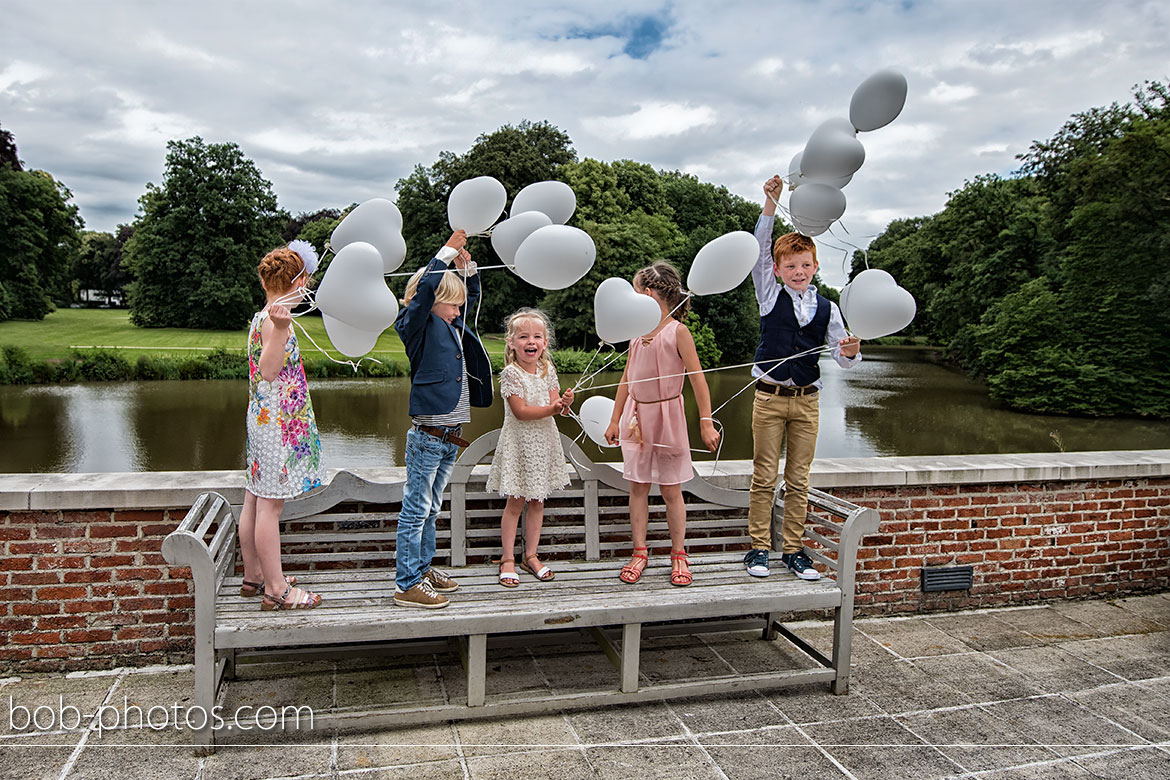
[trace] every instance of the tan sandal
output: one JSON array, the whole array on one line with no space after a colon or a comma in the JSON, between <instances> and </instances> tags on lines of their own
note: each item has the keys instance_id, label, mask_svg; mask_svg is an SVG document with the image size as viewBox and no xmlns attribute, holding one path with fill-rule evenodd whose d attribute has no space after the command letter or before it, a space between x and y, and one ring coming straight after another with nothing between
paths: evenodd
<instances>
[{"instance_id":1,"label":"tan sandal","mask_svg":"<svg viewBox=\"0 0 1170 780\"><path fill-rule=\"evenodd\" d=\"M619 574L619 578L624 582L628 584L632 584L637 583L640 579L644 570L648 564L648 548L642 547L643 548L634 547L631 562L622 568ZM640 560L643 562L640 566L636 563Z\"/></svg>"},{"instance_id":2,"label":"tan sandal","mask_svg":"<svg viewBox=\"0 0 1170 780\"><path fill-rule=\"evenodd\" d=\"M520 580L519 576L515 571L511 572L505 572L501 569L504 563L515 563L515 559L500 559L499 566L498 579L501 586L508 588L517 588L520 584Z\"/></svg>"},{"instance_id":3,"label":"tan sandal","mask_svg":"<svg viewBox=\"0 0 1170 780\"><path fill-rule=\"evenodd\" d=\"M322 597L318 594L288 585L279 599L265 592L260 606L263 611L298 609L311 609L321 605ZM295 589L296 597L290 603L289 596Z\"/></svg>"},{"instance_id":4,"label":"tan sandal","mask_svg":"<svg viewBox=\"0 0 1170 780\"><path fill-rule=\"evenodd\" d=\"M542 564L539 570L538 570L528 562L538 558L537 554L532 554L523 558L520 564L522 568L540 581L552 581L555 577L555 572Z\"/></svg>"},{"instance_id":5,"label":"tan sandal","mask_svg":"<svg viewBox=\"0 0 1170 780\"><path fill-rule=\"evenodd\" d=\"M255 583L243 580L240 590L240 596L245 597L251 597L263 595L264 590L264 583L262 579L259 583ZM295 576L286 576L285 581L287 585L295 585L297 580Z\"/></svg>"}]
</instances>

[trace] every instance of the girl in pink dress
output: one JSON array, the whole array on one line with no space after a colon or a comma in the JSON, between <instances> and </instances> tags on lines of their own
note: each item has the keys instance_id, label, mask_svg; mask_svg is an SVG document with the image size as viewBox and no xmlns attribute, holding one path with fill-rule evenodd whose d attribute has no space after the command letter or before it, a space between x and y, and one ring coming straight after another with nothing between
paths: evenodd
<instances>
[{"instance_id":1,"label":"girl in pink dress","mask_svg":"<svg viewBox=\"0 0 1170 780\"><path fill-rule=\"evenodd\" d=\"M619 572L622 582L637 583L648 562L647 534L649 493L653 484L658 484L665 503L671 546L671 584L679 586L690 585L692 578L685 549L685 505L680 486L694 476L682 394L684 373L689 376L700 413L702 442L713 452L720 439L712 421L710 394L691 333L682 323L689 310L689 295L683 288L681 275L675 267L664 261L658 261L634 274L633 284L635 290L656 300L663 316L655 331L632 342L629 357L615 400L614 413L605 435L610 444L621 444L624 462L623 475L630 483L629 506L633 546L632 560Z\"/></svg>"}]
</instances>

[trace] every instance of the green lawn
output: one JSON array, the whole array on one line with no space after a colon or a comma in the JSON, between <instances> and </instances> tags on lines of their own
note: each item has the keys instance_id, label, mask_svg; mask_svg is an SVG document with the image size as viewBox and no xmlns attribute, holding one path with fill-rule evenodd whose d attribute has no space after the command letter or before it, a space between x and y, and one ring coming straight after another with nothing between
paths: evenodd
<instances>
[{"instance_id":1,"label":"green lawn","mask_svg":"<svg viewBox=\"0 0 1170 780\"><path fill-rule=\"evenodd\" d=\"M75 350L84 352L86 348L99 347L116 350L132 361L140 354L177 356L220 348L243 352L248 330L217 331L170 328L140 328L130 324L127 310L105 309L60 309L41 321L19 320L0 322L0 345L15 345L24 348L33 359L65 358ZM405 359L403 345L392 328L388 328L379 339L371 355ZM317 343L335 357L345 358L332 349L321 319L315 315L296 318ZM494 354L503 353L503 341L498 337L487 336L483 339L489 352ZM302 351L306 356L315 351L298 327Z\"/></svg>"}]
</instances>

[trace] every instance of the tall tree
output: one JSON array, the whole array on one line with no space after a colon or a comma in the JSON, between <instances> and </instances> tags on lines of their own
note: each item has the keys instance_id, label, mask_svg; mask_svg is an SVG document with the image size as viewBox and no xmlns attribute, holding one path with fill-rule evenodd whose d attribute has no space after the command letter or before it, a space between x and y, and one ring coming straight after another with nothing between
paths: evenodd
<instances>
[{"instance_id":1,"label":"tall tree","mask_svg":"<svg viewBox=\"0 0 1170 780\"><path fill-rule=\"evenodd\" d=\"M289 216L279 208L270 183L234 143L206 144L199 136L186 141L169 141L162 186L149 185L139 201L141 213L135 224L135 233L126 246L126 265L135 278L128 288L132 323L141 326L240 329L264 298L256 277L256 264L265 253L281 243L281 233Z\"/></svg>"},{"instance_id":2,"label":"tall tree","mask_svg":"<svg viewBox=\"0 0 1170 780\"><path fill-rule=\"evenodd\" d=\"M83 224L76 205L69 203L72 194L63 184L44 171L22 169L12 135L6 131L0 131L0 228L3 241L0 245L0 321L11 318L41 319L53 309L54 303L67 303L71 298L69 266L80 240L79 232Z\"/></svg>"}]
</instances>

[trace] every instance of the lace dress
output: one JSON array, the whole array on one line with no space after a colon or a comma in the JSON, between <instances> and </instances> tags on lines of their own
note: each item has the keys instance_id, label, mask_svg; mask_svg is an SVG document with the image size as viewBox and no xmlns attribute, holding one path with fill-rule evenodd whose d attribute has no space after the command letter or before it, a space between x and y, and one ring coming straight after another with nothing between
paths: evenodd
<instances>
[{"instance_id":1,"label":"lace dress","mask_svg":"<svg viewBox=\"0 0 1170 780\"><path fill-rule=\"evenodd\" d=\"M262 311L255 315L250 326L248 346L249 372L249 401L246 418L247 441L246 450L245 488L255 496L267 498L292 498L321 485L324 475L320 440L307 387L307 382L295 333L291 328L285 345L283 365L273 382L265 381L260 373L261 329L268 312Z\"/></svg>"},{"instance_id":2,"label":"lace dress","mask_svg":"<svg viewBox=\"0 0 1170 780\"><path fill-rule=\"evenodd\" d=\"M549 364L547 376L531 374L514 364L505 367L500 376L500 393L504 400L504 419L500 436L493 458L486 489L510 497L520 497L530 500L542 501L552 492L568 485L564 456L555 422L552 417L526 421L517 420L506 400L511 395L520 396L530 406L547 406L550 402L550 391L560 393L556 370Z\"/></svg>"}]
</instances>

